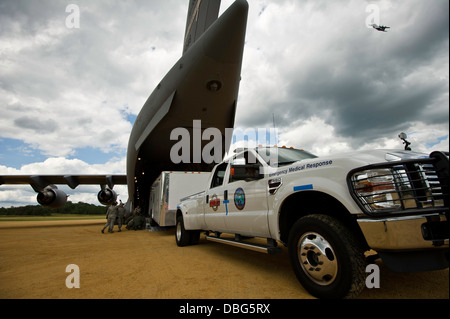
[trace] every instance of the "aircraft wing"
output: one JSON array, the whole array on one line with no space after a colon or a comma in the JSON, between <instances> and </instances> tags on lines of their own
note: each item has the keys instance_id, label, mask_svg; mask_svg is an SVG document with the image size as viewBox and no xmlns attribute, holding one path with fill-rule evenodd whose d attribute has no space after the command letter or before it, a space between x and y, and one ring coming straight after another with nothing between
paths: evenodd
<instances>
[{"instance_id":1,"label":"aircraft wing","mask_svg":"<svg viewBox=\"0 0 450 319\"><path fill-rule=\"evenodd\" d=\"M206 31L213 22L217 20L221 1L219 0L190 0L189 4L188 13L186 24L185 36L184 41L183 54L187 51L192 44L196 42L199 37Z\"/></svg>"},{"instance_id":2,"label":"aircraft wing","mask_svg":"<svg viewBox=\"0 0 450 319\"><path fill-rule=\"evenodd\" d=\"M13 184L17 185L22 184L28 184L32 187L34 191L38 193L37 198L38 203L45 207L52 208L60 208L66 204L68 195L59 189L54 185L67 185L74 190L79 185L90 185L95 184L100 185L100 191L97 196L97 198L102 205L110 205L116 202L117 194L113 189L114 185L118 184L123 185L127 184L127 175L0 175L0 185L5 184Z\"/></svg>"},{"instance_id":3,"label":"aircraft wing","mask_svg":"<svg viewBox=\"0 0 450 319\"><path fill-rule=\"evenodd\" d=\"M36 192L40 192L46 187L53 184L58 185L67 185L74 190L78 185L91 185L95 184L100 185L106 185L112 189L116 185L127 185L127 175L2 175L0 178L0 185L5 184L29 184Z\"/></svg>"}]
</instances>

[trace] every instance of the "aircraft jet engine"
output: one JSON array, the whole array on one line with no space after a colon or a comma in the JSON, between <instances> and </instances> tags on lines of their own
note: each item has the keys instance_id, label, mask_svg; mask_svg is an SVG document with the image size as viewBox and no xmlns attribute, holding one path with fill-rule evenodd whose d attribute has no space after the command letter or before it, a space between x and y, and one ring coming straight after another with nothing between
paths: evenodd
<instances>
[{"instance_id":1,"label":"aircraft jet engine","mask_svg":"<svg viewBox=\"0 0 450 319\"><path fill-rule=\"evenodd\" d=\"M97 198L100 203L104 205L110 205L114 203L117 199L117 195L115 191L111 189L104 186L102 186L102 188L99 193L98 192Z\"/></svg>"},{"instance_id":2,"label":"aircraft jet engine","mask_svg":"<svg viewBox=\"0 0 450 319\"><path fill-rule=\"evenodd\" d=\"M38 203L43 206L49 208L58 208L62 207L66 204L68 196L66 193L61 190L60 190L54 185L50 185L46 187L45 187L42 191L38 192L37 199Z\"/></svg>"}]
</instances>

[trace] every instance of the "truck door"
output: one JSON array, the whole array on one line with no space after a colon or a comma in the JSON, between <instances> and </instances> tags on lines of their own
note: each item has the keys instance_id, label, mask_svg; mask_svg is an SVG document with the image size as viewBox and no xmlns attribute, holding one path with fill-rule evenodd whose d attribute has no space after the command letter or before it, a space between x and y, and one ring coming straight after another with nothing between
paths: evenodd
<instances>
[{"instance_id":1,"label":"truck door","mask_svg":"<svg viewBox=\"0 0 450 319\"><path fill-rule=\"evenodd\" d=\"M267 191L268 191L267 181L259 172L262 165L253 153L246 152L235 157L232 162L231 171L234 165L244 165L248 175L242 175L238 178L234 178L234 172L230 173L229 182L227 186L229 202L225 219L226 225L230 232L245 235L264 237L270 237L267 217L268 211Z\"/></svg>"},{"instance_id":2,"label":"truck door","mask_svg":"<svg viewBox=\"0 0 450 319\"><path fill-rule=\"evenodd\" d=\"M204 212L205 222L209 230L225 232L226 230L225 225L226 207L223 202L226 195L224 183L225 175L228 167L228 163L223 163L217 166L213 174L210 187L208 189L205 194L204 208Z\"/></svg>"}]
</instances>

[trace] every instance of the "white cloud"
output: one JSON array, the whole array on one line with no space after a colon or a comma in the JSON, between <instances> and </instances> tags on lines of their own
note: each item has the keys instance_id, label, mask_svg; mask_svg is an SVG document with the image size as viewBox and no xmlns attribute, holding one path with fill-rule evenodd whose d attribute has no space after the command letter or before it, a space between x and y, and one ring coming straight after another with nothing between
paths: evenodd
<instances>
[{"instance_id":1,"label":"white cloud","mask_svg":"<svg viewBox=\"0 0 450 319\"><path fill-rule=\"evenodd\" d=\"M36 193L32 190L30 186L19 185L12 187L8 188L3 185L0 194L0 207L22 206L25 205L37 205L36 197Z\"/></svg>"},{"instance_id":2,"label":"white cloud","mask_svg":"<svg viewBox=\"0 0 450 319\"><path fill-rule=\"evenodd\" d=\"M137 114L151 91L181 53L181 43L184 25L173 18L171 23L165 23L171 14L178 14L185 5L172 9L161 2L126 4L114 4L107 2L79 2L81 23L80 29L67 29L64 24L66 15L64 6L44 1L41 5L52 8L51 12L41 16L36 14L25 16L12 10L25 4L24 12L32 11L37 3L17 4L11 1L4 5L21 17L14 21L7 20L3 23L11 22L5 32L0 33L2 44L0 59L2 80L0 102L6 109L0 120L0 136L18 139L40 150L47 156L67 156L73 154L74 149L88 146L107 151L111 148L126 149L131 125L123 115L128 113ZM121 11L117 11L117 6L121 6ZM21 18L30 23L21 22ZM35 26L31 31L29 25Z\"/></svg>"}]
</instances>

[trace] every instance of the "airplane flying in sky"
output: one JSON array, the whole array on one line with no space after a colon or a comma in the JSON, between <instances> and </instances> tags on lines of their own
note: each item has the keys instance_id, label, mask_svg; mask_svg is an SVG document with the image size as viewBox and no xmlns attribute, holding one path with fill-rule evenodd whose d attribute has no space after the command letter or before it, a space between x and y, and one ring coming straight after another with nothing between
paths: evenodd
<instances>
[{"instance_id":1,"label":"airplane flying in sky","mask_svg":"<svg viewBox=\"0 0 450 319\"><path fill-rule=\"evenodd\" d=\"M377 30L379 31L386 32L388 32L385 30L391 28L387 26L379 26L376 24L372 24L372 27Z\"/></svg>"},{"instance_id":2,"label":"airplane flying in sky","mask_svg":"<svg viewBox=\"0 0 450 319\"><path fill-rule=\"evenodd\" d=\"M101 184L101 189L97 196L101 203L107 205L117 200L117 195L113 189L114 185L127 184L129 198L125 206L128 211L139 205L145 213L149 204L150 187L161 171L210 171L215 164L192 160L187 163L172 163L170 156L171 149L177 141L170 139L171 132L176 128L184 128L192 135L198 133L193 126L193 120L200 120L204 128L213 127L219 129L222 135L222 154L225 154L225 148L231 141L226 140L225 128L234 128L235 116L241 71L248 12L248 3L244 0L237 0L218 18L220 0L190 0L188 11L182 56L160 82L144 104L134 124L130 135L127 153L127 175L93 176L88 175L42 176L37 174L32 176L0 176L0 184L30 184L38 194L38 201L41 205L54 208L64 206L68 196L56 187L55 184L65 184L73 189L82 184ZM210 141L201 141L201 150L206 144ZM191 157L193 146L191 142Z\"/></svg>"}]
</instances>

